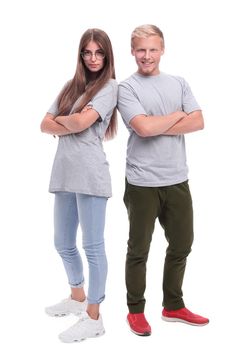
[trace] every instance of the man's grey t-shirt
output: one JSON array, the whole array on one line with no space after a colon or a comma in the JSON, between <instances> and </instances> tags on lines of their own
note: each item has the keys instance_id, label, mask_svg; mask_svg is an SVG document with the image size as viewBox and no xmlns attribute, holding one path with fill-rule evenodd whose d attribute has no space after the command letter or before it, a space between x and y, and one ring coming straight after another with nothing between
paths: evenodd
<instances>
[{"instance_id":1,"label":"man's grey t-shirt","mask_svg":"<svg viewBox=\"0 0 233 350\"><path fill-rule=\"evenodd\" d=\"M126 165L126 177L129 183L140 186L155 187L174 185L182 182L188 180L188 168L186 162L185 140L183 135L177 135L173 136L163 135L148 137L139 137L130 126L130 122L132 118L138 115L144 115L165 116L178 110L190 113L196 110L200 110L200 107L196 101L187 82L182 78L163 73L153 76L144 76L138 73L135 73L124 81L119 84L118 91L118 109L130 133L128 141Z\"/></svg>"},{"instance_id":2,"label":"man's grey t-shirt","mask_svg":"<svg viewBox=\"0 0 233 350\"><path fill-rule=\"evenodd\" d=\"M49 192L54 192L63 191L79 193L97 196L109 197L112 195L111 182L108 163L103 148L102 142L111 118L113 110L117 102L117 82L111 79L93 98L88 104L92 106L92 108L98 112L100 119L87 129L81 132L59 137L58 146L53 165L49 188ZM48 112L56 116L58 115L57 98ZM78 102L77 100L70 113L71 114Z\"/></svg>"}]
</instances>

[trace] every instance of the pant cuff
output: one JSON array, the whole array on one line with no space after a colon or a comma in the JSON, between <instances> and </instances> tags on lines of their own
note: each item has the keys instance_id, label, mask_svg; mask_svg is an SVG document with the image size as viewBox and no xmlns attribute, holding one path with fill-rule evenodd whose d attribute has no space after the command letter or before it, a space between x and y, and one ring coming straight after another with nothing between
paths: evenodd
<instances>
[{"instance_id":1,"label":"pant cuff","mask_svg":"<svg viewBox=\"0 0 233 350\"><path fill-rule=\"evenodd\" d=\"M180 303L169 304L171 303L163 303L164 308L171 311L177 310L185 307L185 305L183 301L178 302Z\"/></svg>"},{"instance_id":2,"label":"pant cuff","mask_svg":"<svg viewBox=\"0 0 233 350\"><path fill-rule=\"evenodd\" d=\"M135 314L136 313L144 313L144 311L145 305L137 304L139 305L128 305L129 313Z\"/></svg>"}]
</instances>

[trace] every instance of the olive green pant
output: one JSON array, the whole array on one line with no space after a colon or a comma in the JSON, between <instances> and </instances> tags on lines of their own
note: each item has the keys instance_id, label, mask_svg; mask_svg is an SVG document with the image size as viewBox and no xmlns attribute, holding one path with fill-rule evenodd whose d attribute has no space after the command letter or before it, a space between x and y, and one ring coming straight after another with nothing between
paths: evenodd
<instances>
[{"instance_id":1,"label":"olive green pant","mask_svg":"<svg viewBox=\"0 0 233 350\"><path fill-rule=\"evenodd\" d=\"M146 288L146 266L156 218L158 218L160 223L163 228L168 245L165 258L163 278L163 305L166 309L175 310L184 307L182 286L186 263L186 259L191 250L193 239L193 219L192 200L188 184L188 181L175 185L162 187L146 187L131 185L126 181L124 200L128 213L129 223L129 235L126 262L126 276L127 302L130 313L144 313L145 301L144 293Z\"/></svg>"}]
</instances>

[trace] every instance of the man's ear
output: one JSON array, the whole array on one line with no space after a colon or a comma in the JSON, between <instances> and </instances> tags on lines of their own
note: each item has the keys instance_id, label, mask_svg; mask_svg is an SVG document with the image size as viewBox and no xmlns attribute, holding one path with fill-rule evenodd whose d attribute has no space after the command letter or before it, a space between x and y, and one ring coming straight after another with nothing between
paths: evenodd
<instances>
[{"instance_id":1,"label":"man's ear","mask_svg":"<svg viewBox=\"0 0 233 350\"><path fill-rule=\"evenodd\" d=\"M134 51L133 47L132 49L131 47L131 53L134 57L135 56Z\"/></svg>"}]
</instances>

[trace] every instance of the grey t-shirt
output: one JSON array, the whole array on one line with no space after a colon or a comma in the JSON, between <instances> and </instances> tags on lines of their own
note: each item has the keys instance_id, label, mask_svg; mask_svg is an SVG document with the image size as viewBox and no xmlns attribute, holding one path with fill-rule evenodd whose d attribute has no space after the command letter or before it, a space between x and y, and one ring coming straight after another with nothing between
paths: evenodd
<instances>
[{"instance_id":1,"label":"grey t-shirt","mask_svg":"<svg viewBox=\"0 0 233 350\"><path fill-rule=\"evenodd\" d=\"M128 141L126 165L126 177L129 183L140 186L156 187L172 185L180 183L188 179L188 168L186 162L185 140L183 135L178 135L172 136L162 135L150 137L139 137L130 126L130 120L134 117L141 114L148 115L166 115L179 110L190 113L201 108L196 101L187 82L182 78L163 73L153 76L144 76L136 72L127 79L119 84L118 93L118 108L124 122L130 133Z\"/></svg>"},{"instance_id":2,"label":"grey t-shirt","mask_svg":"<svg viewBox=\"0 0 233 350\"><path fill-rule=\"evenodd\" d=\"M49 188L50 192L66 191L71 192L80 193L97 196L109 197L112 195L111 182L108 163L103 148L102 141L110 121L113 110L117 102L117 80L111 79L93 98L88 104L100 114L100 119L87 129L81 132L59 137L58 146L53 165ZM57 98L48 111L48 112L56 116L58 112Z\"/></svg>"}]
</instances>

